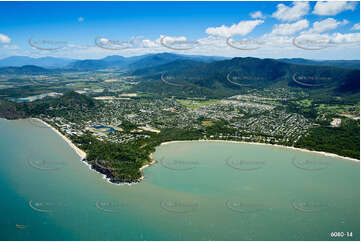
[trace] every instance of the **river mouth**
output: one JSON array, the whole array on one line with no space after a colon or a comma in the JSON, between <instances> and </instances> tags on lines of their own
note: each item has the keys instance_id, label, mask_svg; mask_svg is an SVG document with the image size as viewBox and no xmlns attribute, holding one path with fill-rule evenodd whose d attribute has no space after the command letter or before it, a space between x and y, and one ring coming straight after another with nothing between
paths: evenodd
<instances>
[{"instance_id":1,"label":"river mouth","mask_svg":"<svg viewBox=\"0 0 361 242\"><path fill-rule=\"evenodd\" d=\"M0 211L3 215L1 239L12 240L187 240L331 240L330 231L342 230L353 232L353 240L359 239L359 191L359 163L352 161L305 152L270 146L216 142L181 142L158 146L152 157L159 162L143 170L146 179L139 183L129 186L116 186L105 181L102 175L88 168L62 138L50 129L45 129L34 126L25 121L1 121L0 131L7 139L0 138L1 165L0 172L0 190L4 198Z\"/></svg>"}]
</instances>

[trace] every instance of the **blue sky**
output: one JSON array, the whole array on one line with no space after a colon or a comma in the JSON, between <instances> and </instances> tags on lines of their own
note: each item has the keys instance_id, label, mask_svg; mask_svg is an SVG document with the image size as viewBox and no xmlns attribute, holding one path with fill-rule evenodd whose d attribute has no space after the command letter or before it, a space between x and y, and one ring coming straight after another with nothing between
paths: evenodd
<instances>
[{"instance_id":1,"label":"blue sky","mask_svg":"<svg viewBox=\"0 0 361 242\"><path fill-rule=\"evenodd\" d=\"M0 2L0 58L15 55L22 55L35 57L52 56L85 59L99 58L113 54L126 56L160 52L173 52L185 54L195 54L229 56L251 56L265 58L299 57L317 59L359 59L360 11L358 2L321 3L311 2L50 2ZM295 46L292 41L296 38L299 44ZM29 38L35 44L32 47L29 43ZM120 42L127 42L126 49ZM227 37L231 44L226 44ZM96 37L99 45L95 45Z\"/></svg>"}]
</instances>

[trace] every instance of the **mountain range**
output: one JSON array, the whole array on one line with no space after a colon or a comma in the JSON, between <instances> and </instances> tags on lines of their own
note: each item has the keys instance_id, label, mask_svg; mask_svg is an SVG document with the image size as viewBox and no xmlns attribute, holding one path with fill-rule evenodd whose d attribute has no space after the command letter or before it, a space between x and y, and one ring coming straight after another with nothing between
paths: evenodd
<instances>
[{"instance_id":1,"label":"mountain range","mask_svg":"<svg viewBox=\"0 0 361 242\"><path fill-rule=\"evenodd\" d=\"M226 60L218 61L207 63L190 60L179 60L162 65L134 70L131 74L142 78L143 81L136 87L138 91L156 93L160 93L177 96L190 93L194 96L212 96L217 97L235 95L245 90L271 88L290 88L295 91L303 91L319 97L324 96L333 96L337 95L346 96L359 96L360 88L360 70L356 68L354 69L338 67L339 62L330 62L333 66L309 64L291 63L291 61L287 61L271 59L263 59L247 57L243 58L237 58Z\"/></svg>"},{"instance_id":2,"label":"mountain range","mask_svg":"<svg viewBox=\"0 0 361 242\"><path fill-rule=\"evenodd\" d=\"M104 69L112 68L113 69L133 69L144 68L163 64L177 60L192 60L204 62L210 62L219 60L230 59L225 57L190 55L183 55L168 53L158 53L156 54L149 54L137 56L127 57L116 55L108 56L101 59L92 59L78 60L62 58L49 57L33 58L25 56L13 56L2 59L0 59L0 67L19 67L28 65L32 65L50 69L61 68L69 70L82 71L86 71Z\"/></svg>"},{"instance_id":3,"label":"mountain range","mask_svg":"<svg viewBox=\"0 0 361 242\"><path fill-rule=\"evenodd\" d=\"M30 65L18 66L22 63L28 63L32 60L27 57L11 57L0 60L2 64L13 64L13 66L0 68L0 74L40 74L71 71L88 71L105 69L110 70L120 69L126 71L131 75L135 75L141 82L134 87L134 91L148 92L163 95L172 95L220 97L239 94L243 90L270 88L290 88L296 90L301 90L316 96L327 96L344 95L359 96L360 88L360 60L310 60L298 58L292 59L262 59L250 57L241 58L239 57L233 58L187 55L183 55L168 53L158 53L139 56L127 57L115 55L96 60L79 60L61 59L50 57L38 58Z\"/></svg>"},{"instance_id":4,"label":"mountain range","mask_svg":"<svg viewBox=\"0 0 361 242\"><path fill-rule=\"evenodd\" d=\"M72 62L74 62L74 60L65 58L47 57L35 58L24 56L13 56L1 59L0 60L0 67L19 67L27 65L33 65L45 68L62 68L68 65Z\"/></svg>"},{"instance_id":5,"label":"mountain range","mask_svg":"<svg viewBox=\"0 0 361 242\"><path fill-rule=\"evenodd\" d=\"M332 66L344 68L355 69L360 69L360 61L358 60L311 60L300 58L294 58L286 59L288 58L285 58L277 60L288 63L297 64L308 65L327 66Z\"/></svg>"}]
</instances>

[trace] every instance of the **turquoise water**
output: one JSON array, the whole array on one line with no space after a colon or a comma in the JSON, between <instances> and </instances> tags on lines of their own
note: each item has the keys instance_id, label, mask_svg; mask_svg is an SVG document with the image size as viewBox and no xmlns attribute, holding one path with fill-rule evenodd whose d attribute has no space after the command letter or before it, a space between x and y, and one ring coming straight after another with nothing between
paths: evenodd
<instances>
[{"instance_id":1,"label":"turquoise water","mask_svg":"<svg viewBox=\"0 0 361 242\"><path fill-rule=\"evenodd\" d=\"M197 142L175 143L158 147L153 157L159 162L144 170L145 180L135 185L113 185L104 180L102 175L90 170L78 157L66 143L50 129L26 120L10 121L0 120L0 185L1 201L0 240L331 240L330 232L345 232L344 237L336 240L360 240L360 164L355 162L277 147L219 142ZM346 232L352 232L352 237L347 237ZM16 228L22 224L25 228Z\"/></svg>"}]
</instances>

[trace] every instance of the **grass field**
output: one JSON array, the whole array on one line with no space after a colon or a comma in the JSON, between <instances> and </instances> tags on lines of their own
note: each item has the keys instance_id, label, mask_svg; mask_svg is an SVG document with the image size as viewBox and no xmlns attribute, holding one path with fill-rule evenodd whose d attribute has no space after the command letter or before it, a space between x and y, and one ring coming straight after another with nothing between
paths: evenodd
<instances>
[{"instance_id":1,"label":"grass field","mask_svg":"<svg viewBox=\"0 0 361 242\"><path fill-rule=\"evenodd\" d=\"M310 107L312 104L312 100L306 99L302 99L304 100L295 101L295 103L303 107Z\"/></svg>"},{"instance_id":2,"label":"grass field","mask_svg":"<svg viewBox=\"0 0 361 242\"><path fill-rule=\"evenodd\" d=\"M211 121L202 121L201 125L202 123L202 127L203 126L209 127L213 125L214 123Z\"/></svg>"},{"instance_id":3,"label":"grass field","mask_svg":"<svg viewBox=\"0 0 361 242\"><path fill-rule=\"evenodd\" d=\"M338 113L348 111L354 111L359 110L359 105L330 105L320 104L316 109L320 111L325 111L329 112Z\"/></svg>"},{"instance_id":4,"label":"grass field","mask_svg":"<svg viewBox=\"0 0 361 242\"><path fill-rule=\"evenodd\" d=\"M183 99L177 99L178 102L183 105L190 109L195 109L200 107L209 105L215 103L219 102L220 100L215 99L205 100L203 101Z\"/></svg>"}]
</instances>

